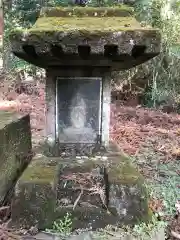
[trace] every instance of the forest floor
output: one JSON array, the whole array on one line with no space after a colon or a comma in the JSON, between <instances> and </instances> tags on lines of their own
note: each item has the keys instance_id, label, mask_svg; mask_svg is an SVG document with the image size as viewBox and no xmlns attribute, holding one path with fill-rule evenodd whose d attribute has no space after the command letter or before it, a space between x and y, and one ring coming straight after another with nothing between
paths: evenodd
<instances>
[{"instance_id":1,"label":"forest floor","mask_svg":"<svg viewBox=\"0 0 180 240\"><path fill-rule=\"evenodd\" d=\"M145 108L120 107L112 106L111 117L111 138L116 141L122 150L127 154L131 156L132 162L134 162L145 177L148 184L151 196L150 205L151 208L162 220L171 222L171 230L180 233L180 221L179 217L175 221L174 216L178 213L176 208L179 208L180 192L180 115L174 113L170 114L163 113L159 111Z\"/></svg>"},{"instance_id":2,"label":"forest floor","mask_svg":"<svg viewBox=\"0 0 180 240\"><path fill-rule=\"evenodd\" d=\"M174 113L170 114L163 113L159 111L140 107L132 107L118 106L112 103L111 110L111 138L117 142L124 153L128 154L147 180L151 195L150 207L155 212L164 220L172 220L171 229L172 230L180 234L180 219L178 220L171 217L176 214L176 209L175 205L178 201L180 196L180 115ZM44 84L37 82L37 84L28 84L28 86L22 89L15 87L7 82L1 82L0 89L0 109L13 109L23 113L30 113L33 139L33 144L36 145L42 139L44 126L45 125L44 118L45 97L44 90Z\"/></svg>"}]
</instances>

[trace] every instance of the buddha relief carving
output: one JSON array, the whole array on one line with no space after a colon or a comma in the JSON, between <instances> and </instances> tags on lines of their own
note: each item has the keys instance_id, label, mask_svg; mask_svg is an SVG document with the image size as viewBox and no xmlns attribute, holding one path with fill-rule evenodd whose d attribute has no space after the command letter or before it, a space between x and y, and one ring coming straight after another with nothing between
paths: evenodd
<instances>
[{"instance_id":1,"label":"buddha relief carving","mask_svg":"<svg viewBox=\"0 0 180 240\"><path fill-rule=\"evenodd\" d=\"M66 140L74 142L80 141L85 142L90 142L94 140L96 135L89 122L87 118L87 107L86 102L84 99L83 95L79 93L77 93L72 99L70 107L69 120L71 126L64 129L64 133Z\"/></svg>"}]
</instances>

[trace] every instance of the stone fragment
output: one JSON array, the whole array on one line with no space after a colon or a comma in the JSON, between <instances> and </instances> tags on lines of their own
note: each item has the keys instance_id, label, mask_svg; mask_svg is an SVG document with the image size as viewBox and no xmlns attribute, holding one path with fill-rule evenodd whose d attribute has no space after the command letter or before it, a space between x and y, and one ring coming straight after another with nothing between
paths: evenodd
<instances>
[{"instance_id":1,"label":"stone fragment","mask_svg":"<svg viewBox=\"0 0 180 240\"><path fill-rule=\"evenodd\" d=\"M8 194L11 192L14 185L18 179L24 169L30 161L32 157L31 133L30 124L30 119L29 115L21 116L13 112L0 111L0 166L0 205L7 201Z\"/></svg>"}]
</instances>

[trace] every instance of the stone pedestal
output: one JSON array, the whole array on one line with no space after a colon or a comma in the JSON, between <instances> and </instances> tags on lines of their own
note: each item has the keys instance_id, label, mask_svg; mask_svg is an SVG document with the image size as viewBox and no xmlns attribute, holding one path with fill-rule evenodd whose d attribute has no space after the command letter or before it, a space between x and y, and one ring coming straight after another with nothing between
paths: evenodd
<instances>
[{"instance_id":1,"label":"stone pedestal","mask_svg":"<svg viewBox=\"0 0 180 240\"><path fill-rule=\"evenodd\" d=\"M128 158L115 152L108 151L106 155L93 157L88 159L86 157L76 158L51 158L43 157L39 159L35 159L24 172L22 176L19 180L16 186L15 199L12 204L12 222L15 226L28 228L33 225L37 225L41 229L52 226L53 221L63 218L67 212L72 214L73 229L82 228L91 228L94 230L98 228L102 228L109 224L122 225L133 224L143 220L148 220L148 198L143 178L135 168L131 164Z\"/></svg>"}]
</instances>

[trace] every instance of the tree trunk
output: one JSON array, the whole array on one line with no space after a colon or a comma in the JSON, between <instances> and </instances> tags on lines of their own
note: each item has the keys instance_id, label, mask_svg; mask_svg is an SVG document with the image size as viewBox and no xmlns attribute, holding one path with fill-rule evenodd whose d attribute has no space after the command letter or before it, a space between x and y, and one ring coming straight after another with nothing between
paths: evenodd
<instances>
[{"instance_id":1,"label":"tree trunk","mask_svg":"<svg viewBox=\"0 0 180 240\"><path fill-rule=\"evenodd\" d=\"M6 39L5 41L5 36L3 36L3 67L4 71L9 71L11 66L11 58L12 60L11 53L11 49L10 44ZM3 9L2 7L3 16L9 11L12 9L12 0L4 0L4 2L3 3ZM2 1L3 1L3 0L0 0ZM4 26L4 23L3 24Z\"/></svg>"}]
</instances>

